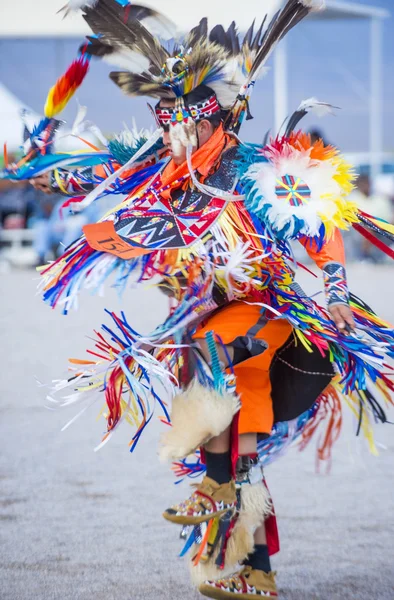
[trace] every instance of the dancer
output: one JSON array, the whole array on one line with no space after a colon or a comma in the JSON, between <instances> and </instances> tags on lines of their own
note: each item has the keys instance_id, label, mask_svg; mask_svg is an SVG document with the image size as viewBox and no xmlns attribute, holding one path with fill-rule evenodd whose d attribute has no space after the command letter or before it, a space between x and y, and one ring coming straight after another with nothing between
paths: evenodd
<instances>
[{"instance_id":1,"label":"dancer","mask_svg":"<svg viewBox=\"0 0 394 600\"><path fill-rule=\"evenodd\" d=\"M160 453L162 458L177 461L175 468L182 475L200 473L206 465L206 476L188 499L164 511L167 520L190 528L183 553L191 551L192 572L202 594L214 598L244 598L277 597L275 578L271 570L264 521L273 509L257 463L269 461L300 435L304 446L326 415L329 424L318 453L325 459L340 430L342 400L360 415L360 426L372 444L371 419L387 420L372 391L377 387L389 405L392 383L382 370L385 356L394 353L394 331L348 292L340 228L369 226L392 236L391 226L379 224L345 199L352 188L353 172L335 149L296 130L301 117L313 108L328 109L316 101L304 102L286 124L284 132L261 146L242 144L237 135L243 118L249 115L249 100L254 81L277 41L315 6L313 2L290 0L266 28L252 29L240 40L234 23L226 32L220 25L210 30L205 18L170 55L166 46L161 46L148 27L168 21L149 9L108 0L83 7L84 16L94 32L89 52L102 56L129 55L131 71L111 73L111 77L126 93L156 97L155 116L170 156L142 181L140 169L125 178L121 167L74 206L85 207L111 186L118 192L127 191L128 197L99 223L84 227L84 237L74 243L59 260L43 270L44 299L54 306L61 301L67 313L81 289L99 287L115 272L119 286L133 279L139 283L161 276L161 287L171 295L172 309L168 319L148 336L139 335L123 315L110 314L115 328L97 336L96 360L74 362L75 378L57 384L55 391L73 388L65 403L91 398L97 388L106 392L108 430L104 444L123 420L138 425L130 447L134 450L158 403L166 423L171 421L165 398L161 397L163 383L172 398L171 426L163 437ZM323 271L328 309L321 308L294 283L294 263L288 242L298 238ZM194 465L187 457L201 449Z\"/></svg>"}]
</instances>

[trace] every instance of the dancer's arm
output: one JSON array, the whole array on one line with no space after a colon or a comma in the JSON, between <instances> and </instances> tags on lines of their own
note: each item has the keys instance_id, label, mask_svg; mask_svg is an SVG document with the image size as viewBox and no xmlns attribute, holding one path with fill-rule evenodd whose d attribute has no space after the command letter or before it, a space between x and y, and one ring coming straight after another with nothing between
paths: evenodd
<instances>
[{"instance_id":1,"label":"dancer's arm","mask_svg":"<svg viewBox=\"0 0 394 600\"><path fill-rule=\"evenodd\" d=\"M38 176L30 181L34 188L45 193L50 194L56 193L66 196L82 196L87 194L99 183L95 183L95 177L105 178L106 176L103 165L94 167L83 167L72 170L62 169L56 169ZM112 164L112 168L119 168L118 164Z\"/></svg>"},{"instance_id":2,"label":"dancer's arm","mask_svg":"<svg viewBox=\"0 0 394 600\"><path fill-rule=\"evenodd\" d=\"M50 194L55 193L70 197L81 196L85 196L109 176L122 166L116 161L112 159L107 163L101 164L91 167L82 167L71 170L65 169L56 169L43 174L30 180L34 188L45 193ZM119 179L126 182L128 178L140 171L154 164L154 159L142 164L140 163L122 172ZM112 184L108 188L109 192L113 189Z\"/></svg>"},{"instance_id":3,"label":"dancer's arm","mask_svg":"<svg viewBox=\"0 0 394 600\"><path fill-rule=\"evenodd\" d=\"M343 239L339 230L337 229L329 240L325 241L320 251L316 243L307 238L300 239L300 241L307 251L309 255L323 272L326 296L328 308L338 329L344 331L355 328L355 324L352 312L349 303L349 294L347 284L345 265L345 255Z\"/></svg>"}]
</instances>

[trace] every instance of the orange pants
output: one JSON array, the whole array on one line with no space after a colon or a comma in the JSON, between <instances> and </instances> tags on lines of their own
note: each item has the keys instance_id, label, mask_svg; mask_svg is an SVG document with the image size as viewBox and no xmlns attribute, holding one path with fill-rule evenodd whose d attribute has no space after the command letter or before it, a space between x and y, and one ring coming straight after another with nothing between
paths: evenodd
<instances>
[{"instance_id":1,"label":"orange pants","mask_svg":"<svg viewBox=\"0 0 394 600\"><path fill-rule=\"evenodd\" d=\"M241 400L242 405L239 422L239 433L263 433L270 434L273 424L273 412L269 369L275 353L286 341L290 336L292 329L289 323L283 319L260 323L261 317L260 307L240 302L234 302L215 313L194 336L195 340L203 338L207 332L212 331L219 336L226 345L231 344L237 337L248 336L263 340L268 344L268 348L261 354L250 358L234 367L236 379L236 388Z\"/></svg>"}]
</instances>

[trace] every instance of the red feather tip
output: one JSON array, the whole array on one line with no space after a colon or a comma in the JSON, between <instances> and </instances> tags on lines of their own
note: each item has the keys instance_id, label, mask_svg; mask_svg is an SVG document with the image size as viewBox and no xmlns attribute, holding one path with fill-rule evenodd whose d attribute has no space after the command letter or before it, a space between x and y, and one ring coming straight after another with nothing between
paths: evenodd
<instances>
[{"instance_id":1,"label":"red feather tip","mask_svg":"<svg viewBox=\"0 0 394 600\"><path fill-rule=\"evenodd\" d=\"M51 89L48 95L45 107L45 116L49 118L53 117L64 109L70 99L82 83L88 71L90 62L90 55L84 52L79 57L79 58L73 61L65 73L60 77L56 83Z\"/></svg>"}]
</instances>

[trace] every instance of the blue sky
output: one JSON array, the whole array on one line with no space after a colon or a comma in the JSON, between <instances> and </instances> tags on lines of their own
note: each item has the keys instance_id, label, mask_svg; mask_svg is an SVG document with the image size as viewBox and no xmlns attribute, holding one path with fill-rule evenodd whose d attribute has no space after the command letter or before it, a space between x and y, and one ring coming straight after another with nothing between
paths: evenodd
<instances>
[{"instance_id":1,"label":"blue sky","mask_svg":"<svg viewBox=\"0 0 394 600\"><path fill-rule=\"evenodd\" d=\"M305 122L305 128L317 124L330 140L346 151L366 151L368 147L369 125L368 121L369 67L369 24L363 21L345 21L332 23L311 21L303 23L288 36L289 72L289 111L297 107L301 100L313 96L341 107L336 116L319 121L309 117ZM49 88L75 56L80 40L30 39L0 39L0 80L24 102L40 113ZM150 125L151 118L146 108L146 101L126 98L108 78L109 67L95 61L83 87L78 93L78 100L89 108L88 117L95 122L106 132L117 131L134 115L141 126ZM371 4L392 10L392 17L384 22L384 150L394 151L394 37L392 33L394 25L394 6L391 0L381 0L377 2L358 0L359 4ZM243 137L252 141L260 141L273 122L272 71L257 86L252 102L253 121L245 125ZM61 115L71 120L76 112L74 103Z\"/></svg>"}]
</instances>

